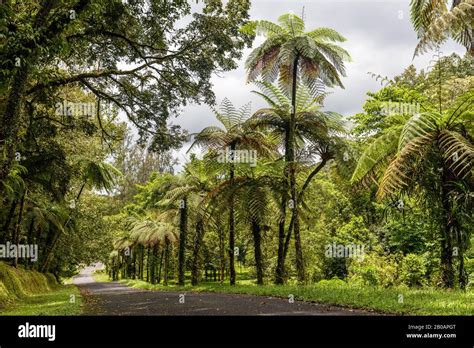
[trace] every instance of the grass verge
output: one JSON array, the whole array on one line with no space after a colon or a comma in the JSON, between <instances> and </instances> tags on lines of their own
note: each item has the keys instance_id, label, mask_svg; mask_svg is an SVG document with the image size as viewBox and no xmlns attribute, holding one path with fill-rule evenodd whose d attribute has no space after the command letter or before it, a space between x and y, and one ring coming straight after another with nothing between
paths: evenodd
<instances>
[{"instance_id":1,"label":"grass verge","mask_svg":"<svg viewBox=\"0 0 474 348\"><path fill-rule=\"evenodd\" d=\"M36 316L73 315L78 315L82 313L82 298L78 289L75 285L59 285L58 287L50 292L28 296L6 308L0 312L0 315L15 316L15 315Z\"/></svg>"},{"instance_id":2,"label":"grass verge","mask_svg":"<svg viewBox=\"0 0 474 348\"><path fill-rule=\"evenodd\" d=\"M474 315L474 291L465 292L456 290L450 291L427 288L420 289L398 288L379 288L363 286L358 286L339 280L322 281L312 285L290 285L278 286L274 285L256 286L247 281L234 286L216 283L203 283L193 287L189 285L182 287L174 285L164 286L160 284L154 285L138 280L121 280L120 282L132 287L161 291L202 292L212 292L246 294L287 298L292 294L296 300L310 301L332 305L369 310L389 314L412 315Z\"/></svg>"},{"instance_id":3,"label":"grass verge","mask_svg":"<svg viewBox=\"0 0 474 348\"><path fill-rule=\"evenodd\" d=\"M55 278L50 274L45 274L20 268L14 268L0 261L0 315L76 315L82 313L82 298L78 289L75 285L61 285L57 283Z\"/></svg>"}]
</instances>

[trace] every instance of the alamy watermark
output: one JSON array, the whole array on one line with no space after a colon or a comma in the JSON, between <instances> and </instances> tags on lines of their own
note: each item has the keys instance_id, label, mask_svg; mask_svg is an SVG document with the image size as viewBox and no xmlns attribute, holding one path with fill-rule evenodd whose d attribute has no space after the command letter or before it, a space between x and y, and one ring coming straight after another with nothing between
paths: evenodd
<instances>
[{"instance_id":1,"label":"alamy watermark","mask_svg":"<svg viewBox=\"0 0 474 348\"><path fill-rule=\"evenodd\" d=\"M251 167L255 167L257 163L257 150L232 150L228 148L223 149L225 150L218 150L218 156L217 161L220 163L248 163Z\"/></svg>"},{"instance_id":2,"label":"alamy watermark","mask_svg":"<svg viewBox=\"0 0 474 348\"><path fill-rule=\"evenodd\" d=\"M365 256L364 245L356 244L349 244L347 245L334 243L325 245L325 256L329 258L353 258L359 260L363 260Z\"/></svg>"},{"instance_id":3,"label":"alamy watermark","mask_svg":"<svg viewBox=\"0 0 474 348\"><path fill-rule=\"evenodd\" d=\"M94 102L76 102L62 101L64 102L59 102L55 105L56 109L56 114L63 116L85 116L90 117L96 114L96 106Z\"/></svg>"},{"instance_id":4,"label":"alamy watermark","mask_svg":"<svg viewBox=\"0 0 474 348\"><path fill-rule=\"evenodd\" d=\"M36 262L38 259L38 244L19 244L7 242L6 244L0 244L0 258L5 258L9 259L10 258L15 259L20 258L31 259L32 262Z\"/></svg>"},{"instance_id":5,"label":"alamy watermark","mask_svg":"<svg viewBox=\"0 0 474 348\"><path fill-rule=\"evenodd\" d=\"M392 102L390 99L390 101L382 103L382 108L381 110L382 114L387 116L394 115L414 115L420 113L420 103Z\"/></svg>"}]
</instances>

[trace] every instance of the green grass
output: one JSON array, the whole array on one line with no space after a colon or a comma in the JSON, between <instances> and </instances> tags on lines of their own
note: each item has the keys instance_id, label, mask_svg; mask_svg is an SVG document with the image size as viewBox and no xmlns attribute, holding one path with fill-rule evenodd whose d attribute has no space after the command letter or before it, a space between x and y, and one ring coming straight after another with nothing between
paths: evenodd
<instances>
[{"instance_id":1,"label":"green grass","mask_svg":"<svg viewBox=\"0 0 474 348\"><path fill-rule=\"evenodd\" d=\"M110 281L109 277L108 277L107 273L99 271L96 271L93 275L94 279L98 282L106 282Z\"/></svg>"},{"instance_id":2,"label":"green grass","mask_svg":"<svg viewBox=\"0 0 474 348\"><path fill-rule=\"evenodd\" d=\"M0 315L14 316L15 315L37 316L62 315L78 315L82 313L82 298L78 289L75 285L61 285L52 291L45 293L28 296L21 300L13 304L1 311Z\"/></svg>"},{"instance_id":3,"label":"green grass","mask_svg":"<svg viewBox=\"0 0 474 348\"><path fill-rule=\"evenodd\" d=\"M312 301L327 304L362 309L384 313L411 315L474 315L474 291L465 292L456 290L450 291L427 288L419 289L397 288L379 288L353 285L339 280L323 281L313 285L292 285L278 286L274 285L256 286L249 280L240 282L235 286L216 283L203 283L195 287L188 285L181 287L174 285L165 286L161 285L152 285L143 281L135 280L122 280L121 282L132 287L162 291L185 291L233 293L271 296L285 298L292 294L296 300ZM401 294L404 302L399 302Z\"/></svg>"},{"instance_id":4,"label":"green grass","mask_svg":"<svg viewBox=\"0 0 474 348\"><path fill-rule=\"evenodd\" d=\"M0 261L0 315L74 315L82 313L82 299L78 289L75 285L59 285L53 275L41 273L24 269L20 267L15 268Z\"/></svg>"}]
</instances>

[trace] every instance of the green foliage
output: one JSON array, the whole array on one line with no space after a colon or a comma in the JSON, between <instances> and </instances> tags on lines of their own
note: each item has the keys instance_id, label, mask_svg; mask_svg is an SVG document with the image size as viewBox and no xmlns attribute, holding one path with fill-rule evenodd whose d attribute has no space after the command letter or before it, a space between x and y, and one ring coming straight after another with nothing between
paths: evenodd
<instances>
[{"instance_id":1,"label":"green foliage","mask_svg":"<svg viewBox=\"0 0 474 348\"><path fill-rule=\"evenodd\" d=\"M342 48L332 43L345 41L344 37L330 28L319 28L305 34L305 24L301 18L293 14L283 14L278 19L278 25L264 20L250 22L243 27L243 32L253 34L262 34L266 39L263 44L254 50L246 60L246 66L249 81L254 81L260 74L266 82L273 82L278 76L281 88L290 86L292 79L292 68L296 58L298 57L297 64L301 71L303 81L314 89L321 80L326 86L342 85L339 74L345 77L345 69L344 62L350 60L350 55Z\"/></svg>"},{"instance_id":2,"label":"green foliage","mask_svg":"<svg viewBox=\"0 0 474 348\"><path fill-rule=\"evenodd\" d=\"M21 300L27 297L41 293L49 292L55 289L58 285L55 278L50 274L43 274L38 272L19 269L14 268L0 261L0 307L4 307L11 304L16 301Z\"/></svg>"},{"instance_id":3,"label":"green foliage","mask_svg":"<svg viewBox=\"0 0 474 348\"><path fill-rule=\"evenodd\" d=\"M352 262L349 268L349 280L352 282L370 286L376 286L385 288L397 285L397 266L396 257L393 255L381 255L373 252L371 253L367 253L362 261L358 261Z\"/></svg>"},{"instance_id":4,"label":"green foliage","mask_svg":"<svg viewBox=\"0 0 474 348\"><path fill-rule=\"evenodd\" d=\"M448 8L448 1L442 0L412 0L410 5L411 7L411 20L420 40L415 51L415 55L425 52L427 49L435 47L445 41L450 37L465 46L470 54L474 53L474 49L472 41L472 18L474 14L474 2L471 0L462 0L453 2L451 9Z\"/></svg>"},{"instance_id":5,"label":"green foliage","mask_svg":"<svg viewBox=\"0 0 474 348\"><path fill-rule=\"evenodd\" d=\"M421 286L425 283L426 279L426 269L424 257L422 255L412 254L406 254L401 263L399 278L402 283L408 286L412 287Z\"/></svg>"}]
</instances>

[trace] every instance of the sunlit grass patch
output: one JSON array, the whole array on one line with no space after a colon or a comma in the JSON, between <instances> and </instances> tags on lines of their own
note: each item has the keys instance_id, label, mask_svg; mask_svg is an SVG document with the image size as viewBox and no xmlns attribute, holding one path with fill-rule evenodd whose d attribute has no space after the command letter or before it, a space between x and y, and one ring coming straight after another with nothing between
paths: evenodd
<instances>
[{"instance_id":1,"label":"sunlit grass patch","mask_svg":"<svg viewBox=\"0 0 474 348\"><path fill-rule=\"evenodd\" d=\"M60 286L51 292L29 296L3 310L0 315L6 315L10 316L19 315L33 316L50 315L78 315L82 313L82 298L78 289L75 285L69 285L65 286Z\"/></svg>"}]
</instances>

